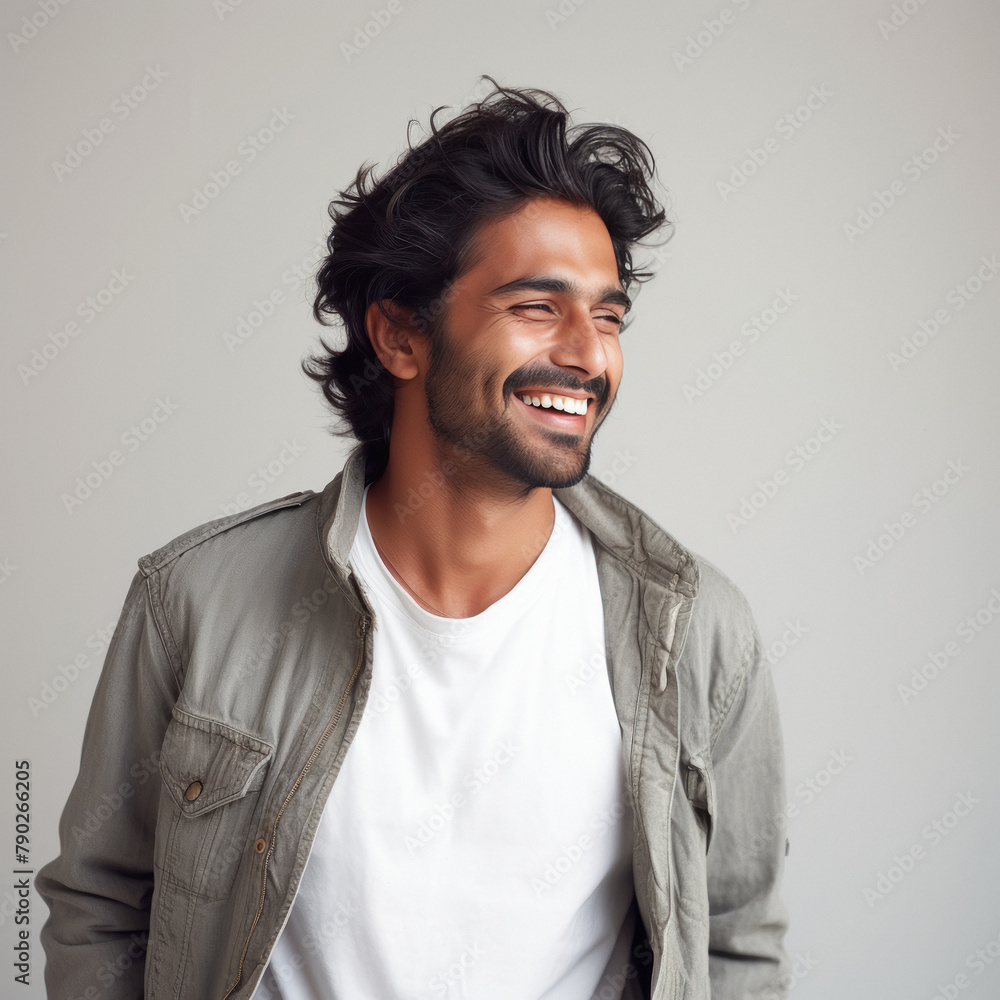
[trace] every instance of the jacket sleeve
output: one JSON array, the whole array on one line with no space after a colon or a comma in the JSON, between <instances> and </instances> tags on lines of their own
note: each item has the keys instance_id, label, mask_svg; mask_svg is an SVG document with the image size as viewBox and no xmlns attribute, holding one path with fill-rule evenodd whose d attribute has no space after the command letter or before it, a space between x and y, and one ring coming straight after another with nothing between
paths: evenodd
<instances>
[{"instance_id":1,"label":"jacket sleeve","mask_svg":"<svg viewBox=\"0 0 1000 1000\"><path fill-rule=\"evenodd\" d=\"M159 609L155 580L140 572L134 577L105 659L85 729L79 772L59 822L60 855L37 872L36 887L51 911L39 935L46 957L45 980L49 997L112 1000L142 997L153 876L153 846L160 789L158 754L179 688L175 647L161 631L154 608Z\"/></svg>"},{"instance_id":2,"label":"jacket sleeve","mask_svg":"<svg viewBox=\"0 0 1000 1000\"><path fill-rule=\"evenodd\" d=\"M710 923L709 934L709 964L712 1000L784 1000L787 996L790 964L783 942L789 916L779 893L786 851L784 754L776 695L769 666L764 659L759 634L751 618L747 668L733 684L722 719L718 723L711 754L715 797L712 838L707 858Z\"/></svg>"}]
</instances>

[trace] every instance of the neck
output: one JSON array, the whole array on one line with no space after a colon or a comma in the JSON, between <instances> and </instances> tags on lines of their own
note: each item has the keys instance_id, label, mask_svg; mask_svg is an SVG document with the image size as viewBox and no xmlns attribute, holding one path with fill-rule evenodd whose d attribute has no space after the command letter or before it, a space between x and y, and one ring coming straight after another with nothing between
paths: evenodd
<instances>
[{"instance_id":1,"label":"neck","mask_svg":"<svg viewBox=\"0 0 1000 1000\"><path fill-rule=\"evenodd\" d=\"M471 467L475 462L454 452L422 457L418 449L391 449L386 472L369 487L366 509L370 528L390 572L428 609L447 617L474 617L511 590L532 565L551 535L555 515L551 489L489 479Z\"/></svg>"}]
</instances>

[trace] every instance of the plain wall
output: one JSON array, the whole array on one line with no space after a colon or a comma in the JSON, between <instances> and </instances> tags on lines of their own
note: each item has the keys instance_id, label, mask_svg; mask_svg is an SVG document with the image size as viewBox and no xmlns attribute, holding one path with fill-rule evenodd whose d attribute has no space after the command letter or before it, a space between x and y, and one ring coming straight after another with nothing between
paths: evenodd
<instances>
[{"instance_id":1,"label":"plain wall","mask_svg":"<svg viewBox=\"0 0 1000 1000\"><path fill-rule=\"evenodd\" d=\"M883 998L996 997L1000 979L996 694L1000 601L997 514L997 49L1000 9L985 0L853 0L827 5L755 0L715 4L549 0L265 4L262 0L148 4L14 0L0 14L3 118L0 268L5 285L0 367L5 445L0 566L5 666L3 819L12 843L15 759L32 762L31 867L56 854L56 822L77 770L82 733L106 643L140 556L227 509L325 485L339 471L348 444L328 435L329 414L297 366L322 331L311 317L309 277L327 230L326 204L365 161L387 168L404 148L409 118L419 140L433 106L460 107L486 92L478 77L555 91L581 120L629 126L652 148L677 234L650 263L657 273L637 297L617 407L596 438L592 470L689 547L719 565L750 597L773 667L786 732L790 849L785 884L797 1000L849 996ZM32 896L32 997L44 996L38 931L48 911ZM123 460L78 504L72 491L117 449ZM14 928L6 889L0 931L8 981Z\"/></svg>"}]
</instances>

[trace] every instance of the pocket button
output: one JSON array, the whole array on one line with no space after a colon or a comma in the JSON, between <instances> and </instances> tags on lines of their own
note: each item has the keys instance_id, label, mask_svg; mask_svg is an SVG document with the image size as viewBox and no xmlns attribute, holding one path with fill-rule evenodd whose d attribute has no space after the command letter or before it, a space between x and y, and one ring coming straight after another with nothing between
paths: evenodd
<instances>
[{"instance_id":1,"label":"pocket button","mask_svg":"<svg viewBox=\"0 0 1000 1000\"><path fill-rule=\"evenodd\" d=\"M195 779L187 788L184 794L187 801L195 801L200 795L203 789L203 784L199 781Z\"/></svg>"}]
</instances>

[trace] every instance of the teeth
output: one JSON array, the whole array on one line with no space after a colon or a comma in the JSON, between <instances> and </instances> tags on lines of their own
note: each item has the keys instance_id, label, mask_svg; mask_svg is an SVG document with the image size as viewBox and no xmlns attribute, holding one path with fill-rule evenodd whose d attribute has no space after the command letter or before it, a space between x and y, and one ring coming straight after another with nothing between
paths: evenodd
<instances>
[{"instance_id":1,"label":"teeth","mask_svg":"<svg viewBox=\"0 0 1000 1000\"><path fill-rule=\"evenodd\" d=\"M570 413L585 414L587 410L588 400L545 394L538 396L531 396L526 394L519 397L524 402L539 408L554 409Z\"/></svg>"}]
</instances>

